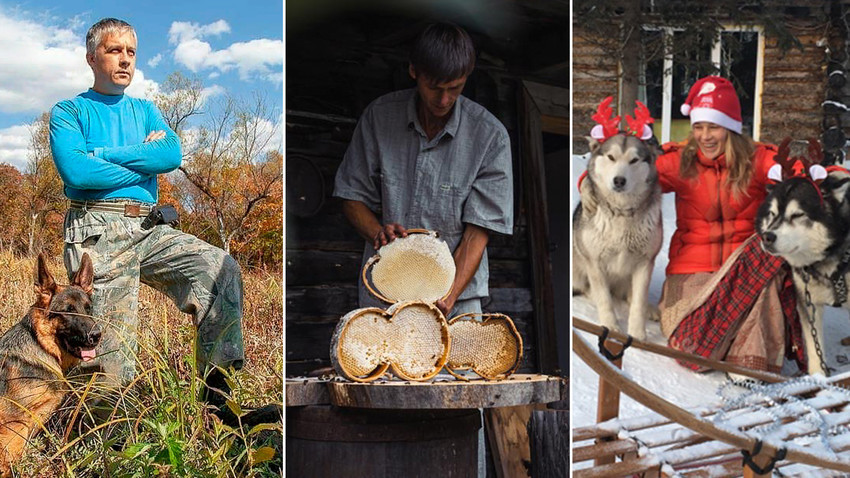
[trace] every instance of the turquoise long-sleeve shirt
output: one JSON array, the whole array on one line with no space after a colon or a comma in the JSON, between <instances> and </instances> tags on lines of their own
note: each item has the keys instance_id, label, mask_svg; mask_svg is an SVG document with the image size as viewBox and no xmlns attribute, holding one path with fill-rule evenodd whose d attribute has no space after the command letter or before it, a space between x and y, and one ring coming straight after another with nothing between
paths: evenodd
<instances>
[{"instance_id":1,"label":"turquoise long-sleeve shirt","mask_svg":"<svg viewBox=\"0 0 850 478\"><path fill-rule=\"evenodd\" d=\"M74 98L57 103L52 109L49 126L51 151L59 174L64 184L65 196L74 200L130 199L156 204L158 193L156 176L178 168L182 158L179 138L164 120L161 114L152 102L123 95L102 95L90 89ZM166 131L166 138L145 143L145 139L150 132L158 130Z\"/></svg>"}]
</instances>

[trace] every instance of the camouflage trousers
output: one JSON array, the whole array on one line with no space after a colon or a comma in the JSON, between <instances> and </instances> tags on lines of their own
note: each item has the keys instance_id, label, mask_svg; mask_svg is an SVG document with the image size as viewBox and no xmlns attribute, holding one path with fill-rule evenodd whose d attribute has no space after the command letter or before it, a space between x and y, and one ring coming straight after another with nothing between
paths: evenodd
<instances>
[{"instance_id":1,"label":"camouflage trousers","mask_svg":"<svg viewBox=\"0 0 850 478\"><path fill-rule=\"evenodd\" d=\"M138 347L139 317L138 293L140 281L164 293L173 300L180 311L191 315L197 330L195 345L198 370L203 374L210 365L241 368L244 358L243 340L241 327L242 311L242 282L240 268L234 259L222 250L195 237L166 225L158 225L145 231L141 227L142 218L130 218L118 213L85 210L73 208L67 212L64 225L64 260L67 271L76 271L85 252L93 260L94 274L93 315L102 321L103 337L96 350L98 358L83 365L83 372L101 371L111 378L125 384L130 382L135 374L135 359Z\"/></svg>"}]
</instances>

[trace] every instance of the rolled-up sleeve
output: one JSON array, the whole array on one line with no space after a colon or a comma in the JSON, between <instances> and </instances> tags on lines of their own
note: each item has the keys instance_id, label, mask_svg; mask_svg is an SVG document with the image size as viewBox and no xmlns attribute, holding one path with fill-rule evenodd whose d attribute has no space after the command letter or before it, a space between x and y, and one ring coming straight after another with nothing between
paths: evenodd
<instances>
[{"instance_id":1,"label":"rolled-up sleeve","mask_svg":"<svg viewBox=\"0 0 850 478\"><path fill-rule=\"evenodd\" d=\"M381 203L380 173L378 163L378 150L371 110L367 110L358 122L351 141L336 175L333 196L349 200L354 200L362 202L374 212L380 209Z\"/></svg>"},{"instance_id":2,"label":"rolled-up sleeve","mask_svg":"<svg viewBox=\"0 0 850 478\"><path fill-rule=\"evenodd\" d=\"M474 180L468 197L463 208L462 222L474 224L494 232L511 235L513 230L513 186L512 165L510 147L510 140L506 131L502 127L493 137L486 149L481 165Z\"/></svg>"}]
</instances>

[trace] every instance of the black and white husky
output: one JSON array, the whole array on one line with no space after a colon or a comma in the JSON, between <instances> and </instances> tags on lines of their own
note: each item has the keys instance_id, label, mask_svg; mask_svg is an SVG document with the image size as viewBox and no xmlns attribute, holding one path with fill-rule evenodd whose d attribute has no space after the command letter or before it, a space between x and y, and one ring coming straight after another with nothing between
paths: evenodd
<instances>
[{"instance_id":1,"label":"black and white husky","mask_svg":"<svg viewBox=\"0 0 850 478\"><path fill-rule=\"evenodd\" d=\"M572 222L574 237L573 262L573 294L586 294L596 306L601 324L613 330L618 330L614 309L614 299L629 301L628 333L637 339L645 339L645 319L651 315L657 319L658 309L648 303L648 290L655 258L662 244L661 191L655 166L656 150L638 137L619 133L602 142L590 139L591 154L587 168L587 175L580 185L581 200L574 213Z\"/></svg>"},{"instance_id":2,"label":"black and white husky","mask_svg":"<svg viewBox=\"0 0 850 478\"><path fill-rule=\"evenodd\" d=\"M795 287L798 298L798 310L802 323L809 366L808 373L823 373L821 358L816 352L814 335L823 344L823 306L828 305L850 309L847 292L847 284L850 279L850 205L847 195L850 185L850 175L845 171L832 171L818 185L809 178L795 177L783 181L774 186L757 213L756 229L762 240L762 247L766 252L784 258L792 268ZM808 294L810 301L805 300Z\"/></svg>"}]
</instances>

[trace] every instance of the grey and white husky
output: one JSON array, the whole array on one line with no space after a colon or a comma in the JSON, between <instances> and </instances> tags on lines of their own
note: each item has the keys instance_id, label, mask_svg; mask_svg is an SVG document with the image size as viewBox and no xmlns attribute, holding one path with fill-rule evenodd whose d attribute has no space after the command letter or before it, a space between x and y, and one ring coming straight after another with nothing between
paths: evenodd
<instances>
[{"instance_id":1,"label":"grey and white husky","mask_svg":"<svg viewBox=\"0 0 850 478\"><path fill-rule=\"evenodd\" d=\"M850 309L847 293L847 284L850 279L850 203L847 196L850 189L850 175L845 171L832 171L818 185L809 178L793 177L775 185L757 212L756 229L762 240L762 247L766 252L784 258L792 268L808 361L809 373L823 373L821 358L817 355L812 328L822 345L823 337L823 306L828 305ZM811 301L805 300L807 293Z\"/></svg>"},{"instance_id":2,"label":"grey and white husky","mask_svg":"<svg viewBox=\"0 0 850 478\"><path fill-rule=\"evenodd\" d=\"M573 294L586 294L596 306L601 325L619 331L614 311L615 300L627 300L629 304L628 333L636 339L644 340L646 318L651 315L657 319L658 309L648 303L648 290L655 259L662 245L661 192L655 162L657 150L637 137L619 133L602 142L590 139L591 154L587 168L587 175L580 185L581 200L573 214L574 247L573 252Z\"/></svg>"}]
</instances>

